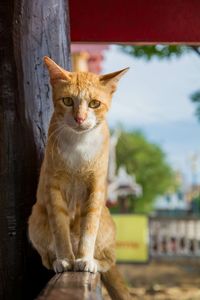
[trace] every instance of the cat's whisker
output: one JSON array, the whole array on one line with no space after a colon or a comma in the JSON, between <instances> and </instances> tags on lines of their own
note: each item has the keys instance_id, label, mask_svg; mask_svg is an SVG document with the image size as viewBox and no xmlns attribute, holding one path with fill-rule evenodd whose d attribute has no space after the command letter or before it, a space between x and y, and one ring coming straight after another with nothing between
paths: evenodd
<instances>
[{"instance_id":1,"label":"cat's whisker","mask_svg":"<svg viewBox=\"0 0 200 300\"><path fill-rule=\"evenodd\" d=\"M54 151L56 147L56 143L58 148L59 140L59 139L61 136L62 131L65 129L65 125L62 126L58 128L60 129L57 131L57 136L56 134L55 139L52 145L52 154L51 152L52 156L51 154L52 158L52 162L54 158Z\"/></svg>"},{"instance_id":2,"label":"cat's whisker","mask_svg":"<svg viewBox=\"0 0 200 300\"><path fill-rule=\"evenodd\" d=\"M60 128L65 126L65 124L59 124L59 127L58 127L51 132L50 136L48 136L48 143L56 133L59 132Z\"/></svg>"},{"instance_id":3,"label":"cat's whisker","mask_svg":"<svg viewBox=\"0 0 200 300\"><path fill-rule=\"evenodd\" d=\"M56 119L55 121L50 123L50 127L53 127L51 126L56 125L62 123L62 120Z\"/></svg>"}]
</instances>

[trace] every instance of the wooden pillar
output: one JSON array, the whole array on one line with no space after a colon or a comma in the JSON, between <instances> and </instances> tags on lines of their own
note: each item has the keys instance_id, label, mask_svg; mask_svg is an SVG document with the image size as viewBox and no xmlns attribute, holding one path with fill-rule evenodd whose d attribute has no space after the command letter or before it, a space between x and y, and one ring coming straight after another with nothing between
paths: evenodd
<instances>
[{"instance_id":1,"label":"wooden pillar","mask_svg":"<svg viewBox=\"0 0 200 300\"><path fill-rule=\"evenodd\" d=\"M49 86L47 71L44 69L42 59L44 55L49 55L59 64L66 68L70 66L69 45L70 47L69 32L68 3L64 0L8 0L2 2L0 6L0 35L1 39L0 48L0 299L4 300L33 299L44 285L50 275L41 265L40 259L28 242L27 231L27 220L34 202L40 165L43 155L47 132L48 124L52 112L51 93Z\"/></svg>"}]
</instances>

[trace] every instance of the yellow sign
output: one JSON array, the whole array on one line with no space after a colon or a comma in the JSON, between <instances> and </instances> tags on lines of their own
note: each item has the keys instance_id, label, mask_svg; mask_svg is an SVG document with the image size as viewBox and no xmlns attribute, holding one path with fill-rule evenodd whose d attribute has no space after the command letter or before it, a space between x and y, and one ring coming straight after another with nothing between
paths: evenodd
<instances>
[{"instance_id":1,"label":"yellow sign","mask_svg":"<svg viewBox=\"0 0 200 300\"><path fill-rule=\"evenodd\" d=\"M117 261L124 262L148 262L148 242L149 238L148 229L148 219L146 216L138 215L112 215L117 228L116 249L116 253Z\"/></svg>"}]
</instances>

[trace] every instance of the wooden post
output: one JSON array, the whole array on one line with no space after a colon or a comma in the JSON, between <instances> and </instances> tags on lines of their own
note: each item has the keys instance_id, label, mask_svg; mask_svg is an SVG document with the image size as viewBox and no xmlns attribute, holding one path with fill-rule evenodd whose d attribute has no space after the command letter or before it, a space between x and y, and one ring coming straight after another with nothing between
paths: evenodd
<instances>
[{"instance_id":1,"label":"wooden post","mask_svg":"<svg viewBox=\"0 0 200 300\"><path fill-rule=\"evenodd\" d=\"M29 244L27 234L27 220L34 202L40 165L43 155L47 132L48 124L52 112L51 93L49 86L47 71L44 69L42 59L44 55L49 55L59 64L65 67L70 67L69 46L70 46L69 33L68 5L66 0L8 0L1 3L0 16L1 37L0 50L0 299L6 300L33 299L44 285L50 275L42 266L39 257Z\"/></svg>"},{"instance_id":2,"label":"wooden post","mask_svg":"<svg viewBox=\"0 0 200 300\"><path fill-rule=\"evenodd\" d=\"M49 282L45 288L36 300L56 300L54 299L61 300L102 300L100 277L99 273L93 274L86 272L66 272L61 274L55 275Z\"/></svg>"}]
</instances>

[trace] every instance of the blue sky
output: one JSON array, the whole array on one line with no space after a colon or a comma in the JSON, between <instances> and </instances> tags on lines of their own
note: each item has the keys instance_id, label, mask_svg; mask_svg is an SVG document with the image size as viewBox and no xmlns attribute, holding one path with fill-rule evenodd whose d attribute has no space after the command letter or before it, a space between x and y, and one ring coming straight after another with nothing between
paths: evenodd
<instances>
[{"instance_id":1,"label":"blue sky","mask_svg":"<svg viewBox=\"0 0 200 300\"><path fill-rule=\"evenodd\" d=\"M178 59L160 61L157 59L147 62L141 59L137 59L123 53L118 46L112 46L110 49L105 51L105 58L103 66L103 73L111 72L128 66L131 68L121 81L118 90L114 96L111 110L108 117L108 120L111 127L115 126L120 122L128 129L139 129L144 132L148 139L161 145L167 155L167 160L173 165L174 169L182 170L187 181L191 182L191 177L190 157L195 153L200 154L200 123L198 123L194 114L196 108L189 98L192 92L200 89L200 58L195 54L188 54ZM198 166L200 170L200 158L199 156ZM200 174L197 175L198 181L200 181Z\"/></svg>"}]
</instances>

